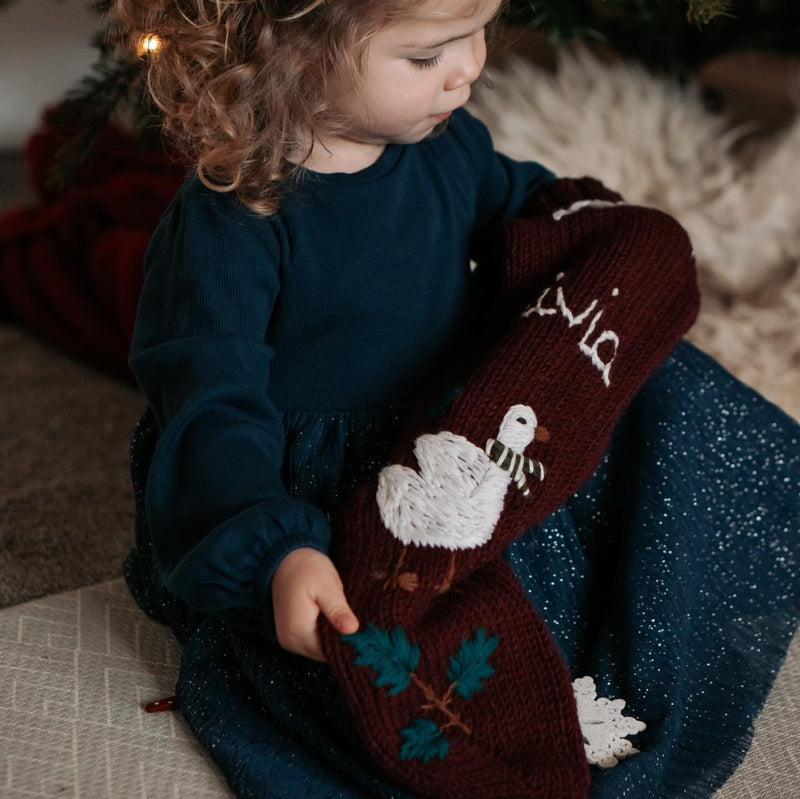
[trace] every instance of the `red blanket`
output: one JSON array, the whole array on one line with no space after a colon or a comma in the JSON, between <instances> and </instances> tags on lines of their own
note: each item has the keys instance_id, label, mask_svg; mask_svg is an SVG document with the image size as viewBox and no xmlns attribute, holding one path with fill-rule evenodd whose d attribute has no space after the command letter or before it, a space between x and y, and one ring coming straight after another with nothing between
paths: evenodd
<instances>
[{"instance_id":1,"label":"red blanket","mask_svg":"<svg viewBox=\"0 0 800 799\"><path fill-rule=\"evenodd\" d=\"M63 138L53 125L54 115L51 111L26 146L29 173L38 200L31 206L12 210L0 216L0 303L7 314L21 321L64 351L120 376L129 377L127 357L141 284L143 253L163 211L181 183L186 169L161 151L146 152L136 138L113 126L105 130L90 158L82 166L69 190L60 192L48 186L48 176Z\"/></svg>"}]
</instances>

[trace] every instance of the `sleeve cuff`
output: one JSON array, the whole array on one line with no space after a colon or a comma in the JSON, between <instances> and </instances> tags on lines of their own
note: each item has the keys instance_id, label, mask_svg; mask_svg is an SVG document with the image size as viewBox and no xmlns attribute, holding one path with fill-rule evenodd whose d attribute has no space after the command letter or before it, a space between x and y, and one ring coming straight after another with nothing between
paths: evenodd
<instances>
[{"instance_id":1,"label":"sleeve cuff","mask_svg":"<svg viewBox=\"0 0 800 799\"><path fill-rule=\"evenodd\" d=\"M317 535L310 535L306 532L287 535L269 549L262 558L256 574L255 586L257 601L262 605L267 604L271 605L271 585L275 572L283 559L291 552L297 549L305 547L315 549L323 553L328 554L330 543L330 533L324 541Z\"/></svg>"},{"instance_id":2,"label":"sleeve cuff","mask_svg":"<svg viewBox=\"0 0 800 799\"><path fill-rule=\"evenodd\" d=\"M286 497L263 501L234 517L215 529L194 546L164 578L165 586L197 611L218 616L234 608L271 606L270 587L273 573L284 556L297 547L312 547L327 554L331 538L330 524L320 509L305 501Z\"/></svg>"}]
</instances>

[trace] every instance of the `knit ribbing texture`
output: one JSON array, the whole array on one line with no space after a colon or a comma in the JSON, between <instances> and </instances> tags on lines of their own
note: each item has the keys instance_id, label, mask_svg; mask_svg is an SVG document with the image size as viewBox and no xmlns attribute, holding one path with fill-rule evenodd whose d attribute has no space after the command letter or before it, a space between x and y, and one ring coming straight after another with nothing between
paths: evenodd
<instances>
[{"instance_id":1,"label":"knit ribbing texture","mask_svg":"<svg viewBox=\"0 0 800 799\"><path fill-rule=\"evenodd\" d=\"M322 619L320 627L324 650L368 752L387 774L422 797L586 799L590 778L570 677L553 640L501 556L510 541L552 513L591 476L602 458L615 423L640 387L683 335L697 315L699 298L691 244L680 225L661 211L628 205L593 179L559 179L532 198L521 217L501 227L494 249L501 278L495 303L487 314L486 341L446 412L433 422L420 412L380 476L358 488L345 503L335 525L333 554L349 601L363 625L355 635L340 636Z\"/></svg>"}]
</instances>

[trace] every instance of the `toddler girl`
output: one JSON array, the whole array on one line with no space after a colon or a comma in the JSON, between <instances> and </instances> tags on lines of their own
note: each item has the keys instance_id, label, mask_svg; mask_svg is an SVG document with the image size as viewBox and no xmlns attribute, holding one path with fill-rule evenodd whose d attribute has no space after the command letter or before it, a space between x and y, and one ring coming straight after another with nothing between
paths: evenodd
<instances>
[{"instance_id":1,"label":"toddler girl","mask_svg":"<svg viewBox=\"0 0 800 799\"><path fill-rule=\"evenodd\" d=\"M499 2L344 2L340 3L197 3L193 21L165 17L187 4L166 4L151 25L162 32L164 47L153 65L153 89L171 124L198 156L198 167L168 209L150 245L130 364L151 408L136 440L136 453L157 436L145 500L148 533L164 586L193 610L222 617L270 637L273 614L279 642L291 651L321 659L315 617L321 611L347 633L357 626L326 553L331 535L327 516L343 491L380 466L406 400L466 330L476 279L468 268L477 232L513 215L553 175L537 164L519 164L493 152L486 128L462 109L486 61L485 28L498 15Z\"/></svg>"},{"instance_id":2,"label":"toddler girl","mask_svg":"<svg viewBox=\"0 0 800 799\"><path fill-rule=\"evenodd\" d=\"M496 278L489 255L492 229L516 217L555 180L540 164L516 162L494 151L486 127L463 109L486 61L486 32L502 9L499 0L118 0L118 16L131 31L159 34L163 45L151 62L150 89L179 148L198 163L165 214L149 246L130 364L148 404L131 444L137 508L136 544L126 564L126 579L141 607L172 627L185 645L179 691L184 714L242 795L405 796L373 771L354 742L327 669L317 632L320 614L345 635L360 628L328 553L333 513L344 494L382 468L419 389L468 350L471 332ZM638 796L646 783L657 797L723 761L688 757L683 723L658 724L659 719L685 719L686 696L704 698L691 712L693 723L714 727L713 710L729 698L730 680L715 693L696 666L754 646L740 626L730 634L717 611L704 615L702 597L748 580L754 587L721 615L726 619L771 618L762 667L733 713L739 721L713 751L726 752L740 740L766 694L797 611L785 592L756 590L759 569L784 585L787 519L796 509L797 456L791 423L690 347L683 345L649 384L623 422L600 472L565 508L510 546L507 556L525 590L553 632L569 666L591 672L610 694L639 698L638 717L649 719L651 757L621 776L595 780L597 796ZM757 518L747 471L733 481L686 455L713 429L705 445L728 463L734 438L739 463L755 462L773 477L769 519ZM684 570L696 580L688 626L699 643L687 646L686 607L665 602ZM754 534L772 554L762 568L738 549ZM733 576L713 585L715 534ZM677 473L692 487L675 510L669 483ZM719 490L715 503L697 504L713 476ZM700 508L696 530L684 522L688 507ZM740 538L729 539L735 515ZM697 550L687 558L685 539Z\"/></svg>"}]
</instances>

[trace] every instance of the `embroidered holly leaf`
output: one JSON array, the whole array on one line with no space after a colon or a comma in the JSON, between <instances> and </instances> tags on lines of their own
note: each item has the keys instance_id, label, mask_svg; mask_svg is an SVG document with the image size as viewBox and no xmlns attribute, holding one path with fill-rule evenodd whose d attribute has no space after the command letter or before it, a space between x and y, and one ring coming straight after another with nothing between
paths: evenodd
<instances>
[{"instance_id":1,"label":"embroidered holly leaf","mask_svg":"<svg viewBox=\"0 0 800 799\"><path fill-rule=\"evenodd\" d=\"M449 743L444 736L440 728L431 720L417 718L413 720L411 725L401 731L401 735L406 739L401 749L400 754L401 759L419 759L426 763L434 757L444 758L449 750Z\"/></svg>"},{"instance_id":2,"label":"embroidered holly leaf","mask_svg":"<svg viewBox=\"0 0 800 799\"><path fill-rule=\"evenodd\" d=\"M494 668L487 662L489 657L497 646L499 638L493 636L487 638L483 629L478 629L473 640L462 639L461 645L457 654L449 659L448 679L451 683L455 683L455 691L468 700L473 694L483 689L482 679L488 679L494 672Z\"/></svg>"},{"instance_id":3,"label":"embroidered holly leaf","mask_svg":"<svg viewBox=\"0 0 800 799\"><path fill-rule=\"evenodd\" d=\"M414 671L420 658L420 651L418 646L410 644L402 627L396 627L390 632L368 623L365 629L356 633L343 635L342 639L352 645L358 654L354 664L371 667L379 675L374 684L378 686L391 685L389 695L398 694L406 688L410 681L410 673Z\"/></svg>"}]
</instances>

